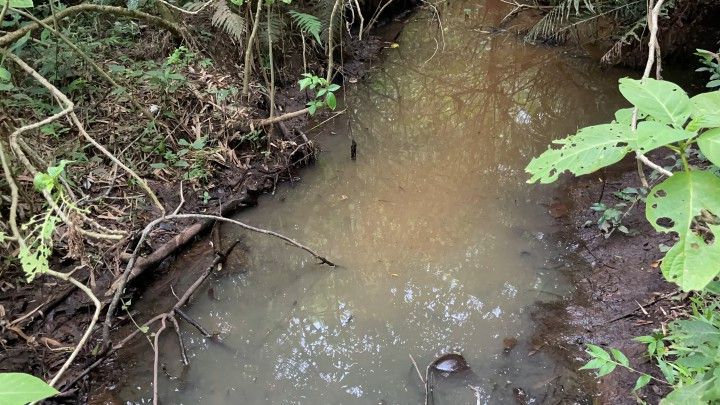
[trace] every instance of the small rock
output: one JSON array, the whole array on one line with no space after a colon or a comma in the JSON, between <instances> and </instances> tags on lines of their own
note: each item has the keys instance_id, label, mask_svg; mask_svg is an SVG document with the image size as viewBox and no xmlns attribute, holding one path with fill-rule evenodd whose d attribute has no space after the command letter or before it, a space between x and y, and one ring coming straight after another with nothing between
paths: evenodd
<instances>
[{"instance_id":1,"label":"small rock","mask_svg":"<svg viewBox=\"0 0 720 405\"><path fill-rule=\"evenodd\" d=\"M506 354L511 352L510 351L517 345L517 339L513 337L505 337L503 340L503 349Z\"/></svg>"}]
</instances>

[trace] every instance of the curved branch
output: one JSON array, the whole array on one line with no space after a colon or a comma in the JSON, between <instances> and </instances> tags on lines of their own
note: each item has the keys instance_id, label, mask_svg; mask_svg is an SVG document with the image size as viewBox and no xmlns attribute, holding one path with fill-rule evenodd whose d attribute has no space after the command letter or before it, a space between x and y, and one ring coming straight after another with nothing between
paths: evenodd
<instances>
[{"instance_id":1,"label":"curved branch","mask_svg":"<svg viewBox=\"0 0 720 405\"><path fill-rule=\"evenodd\" d=\"M30 75L44 87L65 106L65 110L61 112L36 123L20 128L11 135L11 144L13 141L13 135L16 138L19 133L27 130L36 128L49 122L51 122L67 114L82 136L112 161L127 172L130 176L134 178L159 209L164 216L165 210L156 195L144 180L138 174L123 163L102 145L89 135L85 130L81 122L73 110L74 106L73 102L63 93L36 71L21 59L15 55L7 51L2 49L0 44L0 53L15 63Z\"/></svg>"},{"instance_id":2,"label":"curved branch","mask_svg":"<svg viewBox=\"0 0 720 405\"><path fill-rule=\"evenodd\" d=\"M100 302L89 287L77 280L67 274L51 270L47 270L43 273L67 281L68 281L76 286L92 300L95 306L95 310L92 318L90 324L83 335L72 353L55 376L49 383L49 385L54 386L73 362L86 343L93 330L96 323L100 316L101 306Z\"/></svg>"},{"instance_id":3,"label":"curved branch","mask_svg":"<svg viewBox=\"0 0 720 405\"><path fill-rule=\"evenodd\" d=\"M132 10L122 7L100 5L94 4L85 3L72 6L58 12L54 16L50 16L40 21L46 24L52 23L55 19L59 20L85 12L94 12L143 20L166 29L176 36L182 37L182 29L177 25L156 16L136 10ZM42 27L37 22L33 22L1 37L0 38L0 48L8 46L21 38L28 33Z\"/></svg>"},{"instance_id":4,"label":"curved branch","mask_svg":"<svg viewBox=\"0 0 720 405\"><path fill-rule=\"evenodd\" d=\"M171 214L151 221L142 231L132 255L129 260L123 273L118 280L114 282L109 291L113 296L106 313L103 328L103 340L106 345L110 343L109 337L112 318L119 302L125 286L129 280L135 264L138 258L140 249L143 245L145 240L152 229L162 222L174 219L206 219L230 223L251 231L276 237L311 254L322 263L334 267L337 265L326 258L320 255L310 248L290 238L276 232L252 226L236 220L215 215L199 214Z\"/></svg>"},{"instance_id":5,"label":"curved branch","mask_svg":"<svg viewBox=\"0 0 720 405\"><path fill-rule=\"evenodd\" d=\"M659 45L657 40L658 24L658 19L662 6L664 0L658 0L653 8L651 0L650 5L651 9L648 16L648 25L650 32L650 37L648 41L648 46L649 50L645 68L642 79L648 78L651 72L655 60L656 52L659 52ZM671 172L651 161L643 154L639 151L636 151L636 159L651 168L668 177L673 175ZM631 128L633 132L637 132L638 108L634 106L632 117ZM644 187L648 187L647 181L641 166L639 165L637 170ZM660 69L660 61L658 60L657 72L659 76Z\"/></svg>"}]
</instances>

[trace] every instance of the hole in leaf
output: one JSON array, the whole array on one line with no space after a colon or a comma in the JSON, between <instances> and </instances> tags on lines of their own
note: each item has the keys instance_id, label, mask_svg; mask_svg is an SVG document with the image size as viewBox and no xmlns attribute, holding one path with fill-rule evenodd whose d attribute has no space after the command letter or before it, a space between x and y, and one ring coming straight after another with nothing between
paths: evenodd
<instances>
[{"instance_id":1,"label":"hole in leaf","mask_svg":"<svg viewBox=\"0 0 720 405\"><path fill-rule=\"evenodd\" d=\"M620 142L615 145L618 147L624 147L628 146L628 143L626 142Z\"/></svg>"},{"instance_id":2,"label":"hole in leaf","mask_svg":"<svg viewBox=\"0 0 720 405\"><path fill-rule=\"evenodd\" d=\"M674 222L671 218L665 217L661 217L656 220L656 224L661 227L668 229L672 228L674 226Z\"/></svg>"},{"instance_id":3,"label":"hole in leaf","mask_svg":"<svg viewBox=\"0 0 720 405\"><path fill-rule=\"evenodd\" d=\"M655 194L656 197L662 198L666 196L667 196L667 192L665 190L659 189Z\"/></svg>"},{"instance_id":4,"label":"hole in leaf","mask_svg":"<svg viewBox=\"0 0 720 405\"><path fill-rule=\"evenodd\" d=\"M652 208L655 209L657 208L657 204L652 204Z\"/></svg>"},{"instance_id":5,"label":"hole in leaf","mask_svg":"<svg viewBox=\"0 0 720 405\"><path fill-rule=\"evenodd\" d=\"M715 237L709 225L720 225L720 218L708 210L702 209L701 210L700 214L692 218L691 229L693 233L702 238L705 243L712 244Z\"/></svg>"}]
</instances>

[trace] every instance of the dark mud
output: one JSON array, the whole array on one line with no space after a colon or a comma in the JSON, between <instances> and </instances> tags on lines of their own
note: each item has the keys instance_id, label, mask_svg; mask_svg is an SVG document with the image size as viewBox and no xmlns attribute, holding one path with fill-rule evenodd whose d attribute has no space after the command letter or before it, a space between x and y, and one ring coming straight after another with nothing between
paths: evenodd
<instances>
[{"instance_id":1,"label":"dark mud","mask_svg":"<svg viewBox=\"0 0 720 405\"><path fill-rule=\"evenodd\" d=\"M621 201L612 194L627 187L639 187L640 183L634 161L627 160L617 168L571 180L548 211L562 223L568 237L577 239L576 252L590 265L588 270L578 270L568 273L577 290L563 301L540 305L534 316L538 324L535 340L538 346L550 351L577 369L589 359L584 350L587 343L620 350L628 356L632 367L659 377L659 372L644 355L646 346L632 340L636 336L646 335L661 328L674 315L678 302L672 298L676 289L662 278L658 264L662 254L658 248L658 244L672 245L671 236L656 233L645 219L644 203L638 203L623 220L623 224L630 229L634 236L628 236L616 231L606 239L596 226L585 226L588 221L595 223L600 215L588 207L597 201L612 205ZM598 381L595 387L597 404L636 404L637 400L631 392L638 375L619 369ZM651 383L639 392L639 398L652 404L657 403L667 391L665 387ZM594 374L588 373L588 381L593 382Z\"/></svg>"}]
</instances>

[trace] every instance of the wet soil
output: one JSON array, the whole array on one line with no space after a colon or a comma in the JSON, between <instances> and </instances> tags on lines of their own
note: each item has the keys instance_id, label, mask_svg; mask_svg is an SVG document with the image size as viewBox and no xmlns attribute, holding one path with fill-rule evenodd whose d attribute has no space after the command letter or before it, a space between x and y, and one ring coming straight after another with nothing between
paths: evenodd
<instances>
[{"instance_id":1,"label":"wet soil","mask_svg":"<svg viewBox=\"0 0 720 405\"><path fill-rule=\"evenodd\" d=\"M589 208L592 203L602 202L610 206L621 201L612 194L627 187L638 187L640 183L634 160L628 159L616 168L571 180L559 195L557 201L549 207L549 213L562 223L569 237L577 239L576 250L590 265L590 271L574 271L569 274L577 290L565 300L540 305L534 316L538 326L535 338L536 345L554 353L576 369L589 360L584 351L587 342L607 348L617 348L627 355L632 366L639 370L659 377L659 370L644 356L645 346L632 340L636 336L646 335L663 328L663 324L673 317L678 306L678 297L674 286L664 281L657 262L662 256L658 244L672 245L672 236L656 233L645 219L645 205L641 202L624 218L623 223L634 235L630 237L618 231L606 238L595 225L587 226L587 222L596 223L600 214ZM637 400L631 392L637 377L633 373L619 369L600 380L597 386L597 402L605 404L636 404ZM666 388L652 382L637 395L646 402L655 405L666 392Z\"/></svg>"}]
</instances>

